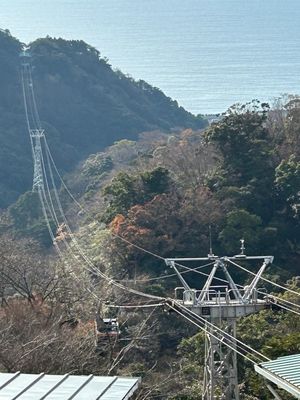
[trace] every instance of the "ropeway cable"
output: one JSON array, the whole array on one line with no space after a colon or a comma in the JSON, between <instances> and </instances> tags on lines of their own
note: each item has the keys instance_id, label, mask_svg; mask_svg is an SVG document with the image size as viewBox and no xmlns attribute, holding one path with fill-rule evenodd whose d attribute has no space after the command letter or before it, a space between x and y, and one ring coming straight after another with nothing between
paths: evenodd
<instances>
[{"instance_id":1,"label":"ropeway cable","mask_svg":"<svg viewBox=\"0 0 300 400\"><path fill-rule=\"evenodd\" d=\"M86 211L76 199L68 188L63 179L55 163L49 148L46 137L45 138L45 145L47 153L50 159L55 171L61 182L64 188L71 198L75 204L79 207L81 211Z\"/></svg>"},{"instance_id":2,"label":"ropeway cable","mask_svg":"<svg viewBox=\"0 0 300 400\"><path fill-rule=\"evenodd\" d=\"M258 293L266 296L269 298L273 298L280 302L286 303L290 305L300 309L300 305L292 302L288 300L278 297L272 294L269 294L265 292L258 290L255 291ZM289 307L285 305L286 306L283 306L279 303L278 302L274 302L274 304L278 305L280 307L297 315L300 315L300 313ZM193 269L193 272L203 275L208 277L209 275L199 271L196 270L198 269ZM213 278L220 281L227 283L229 282L227 280L216 277ZM245 286L237 284L237 287L243 288ZM184 268L188 268L188 267L181 265ZM255 275L254 273L251 274Z\"/></svg>"},{"instance_id":3,"label":"ropeway cable","mask_svg":"<svg viewBox=\"0 0 300 400\"><path fill-rule=\"evenodd\" d=\"M74 236L68 224L65 216L62 209L57 192L55 185L54 186L54 193L56 193L56 197L59 207L61 213L69 233L72 241L79 252L81 257L83 258L92 269L88 268L89 272L94 273L106 280L111 284L119 288L120 289L125 290L133 294L134 294L145 297L150 298L162 300L164 298L157 296L151 295L134 289L125 287L125 286L115 281L99 270L95 265L86 255L82 250Z\"/></svg>"},{"instance_id":4,"label":"ropeway cable","mask_svg":"<svg viewBox=\"0 0 300 400\"><path fill-rule=\"evenodd\" d=\"M35 150L33 145L33 141L30 133L32 129L30 122L29 113L31 112L32 121L34 125L36 125L37 129L40 129L40 121L36 105L31 74L30 67L23 66L21 70L23 96L25 111L27 126L30 138L32 153L34 161L35 159ZM50 236L57 252L62 261L65 262L64 256L55 240L55 239L49 220L47 210L48 209L58 224L58 222L55 211L53 205L49 187L46 174L44 160L43 161L42 147L41 149L41 161L43 170L43 174L45 177L47 189L49 196L51 200L51 208L49 204L43 183L39 188L38 186L38 193L40 201L42 207L42 211L47 227ZM79 279L76 274L72 271L72 275ZM28 92L29 86L31 89L31 96ZM75 258L78 262L78 260L75 254ZM96 295L89 290L94 296ZM27 107L29 102L29 108ZM25 79L27 84L25 84Z\"/></svg>"},{"instance_id":5,"label":"ropeway cable","mask_svg":"<svg viewBox=\"0 0 300 400\"><path fill-rule=\"evenodd\" d=\"M145 297L159 299L163 299L163 298L135 290L136 289L127 288L123 285L115 281L99 270L95 265L83 251L74 236L69 226L66 218L63 212L59 199L55 185L54 186L54 193L56 193L56 197L59 208L65 224L72 241L79 252L81 257L83 258L92 269L88 269L91 273L95 273L106 280L110 283L119 288L125 290L130 291L131 293L140 295Z\"/></svg>"},{"instance_id":6,"label":"ropeway cable","mask_svg":"<svg viewBox=\"0 0 300 400\"><path fill-rule=\"evenodd\" d=\"M276 304L274 305L278 306L285 310L293 313L299 316L300 316L300 313L282 304L278 304L276 301L275 303L272 304Z\"/></svg>"},{"instance_id":7,"label":"ropeway cable","mask_svg":"<svg viewBox=\"0 0 300 400\"><path fill-rule=\"evenodd\" d=\"M300 304L297 304L283 298L276 296L272 294L271 294L267 296L273 298L274 298L274 299L284 303L286 303L297 308L300 308ZM262 294L264 293L262 292L258 292Z\"/></svg>"},{"instance_id":8,"label":"ropeway cable","mask_svg":"<svg viewBox=\"0 0 300 400\"><path fill-rule=\"evenodd\" d=\"M58 175L62 184L69 195L81 210L85 211L84 209L72 194L66 185L56 166L47 143L46 139L45 137L45 142L46 148L52 163L55 169L55 171ZM165 260L163 257L140 246L133 243L121 236L113 232L110 232L112 236L113 236L134 247L159 259ZM33 86L33 82L31 74L31 68L29 64L28 68L29 80L29 85L32 96L34 112L36 116L37 124L40 128L40 120L35 98ZM275 286L288 291L299 296L300 296L300 293L294 291L286 287L276 283L263 277L261 279ZM243 267L235 263L231 260L228 260L234 265L255 276L255 274ZM221 281L225 283L229 283L225 280L220 278L215 277L214 279ZM208 274L200 273L205 276L208 276ZM184 268L189 268L184 266L180 265Z\"/></svg>"},{"instance_id":9,"label":"ropeway cable","mask_svg":"<svg viewBox=\"0 0 300 400\"><path fill-rule=\"evenodd\" d=\"M92 273L95 273L109 282L120 289L125 290L133 294L139 295L145 297L156 299L162 299L164 298L152 295L130 288L128 288L110 278L105 274L100 271L95 265L86 255L82 250L80 246L74 236L69 226L61 205L57 191L53 177L53 174L51 174L51 177L54 191L58 206L61 214L63 218L67 229L72 241L79 252L81 257L87 262L92 269L89 268L88 271ZM51 167L50 170L51 172ZM47 176L46 179L47 181Z\"/></svg>"},{"instance_id":10,"label":"ropeway cable","mask_svg":"<svg viewBox=\"0 0 300 400\"><path fill-rule=\"evenodd\" d=\"M127 288L115 282L104 274L97 268L96 269L98 274L102 277L109 280L109 282L113 284L119 288L127 290L131 293L142 295L148 295L142 292L141 292ZM180 309L185 308L183 309L195 318L196 315L196 318L202 322L204 322L208 325L212 327L220 332L225 336L228 338L230 335L212 324L207 324L207 321L192 312L184 307L181 306ZM45 211L45 206L44 202L45 200L47 205L47 199L44 189L42 194L39 189L39 194L42 201L43 208L46 221L48 221L49 227L50 225L48 219L48 215ZM49 194L50 192L45 169L45 165L42 157L43 168L43 172L46 178L46 186ZM243 346L247 347L253 351L257 352L256 351L247 345L246 345L234 338L234 343L238 342L242 343ZM247 357L243 354L237 351L236 349L232 348L232 349L250 360L251 359ZM132 243L125 239L127 243L132 245ZM138 246L139 249L145 251L142 247ZM55 212L53 205L52 204L52 208L54 211L54 215L56 215ZM84 257L86 261L90 262L90 260ZM195 269L187 269L190 271L195 271ZM154 255L154 253L147 251L150 254ZM95 266L91 261L93 268L95 268ZM180 314L186 318L188 318L181 313ZM189 318L189 320L195 324L196 323L191 320ZM176 310L172 307L177 313L179 311L177 310ZM61 207L61 204L58 200L58 202ZM162 259L164 258L159 256L157 256ZM199 324L196 324L202 329ZM64 216L63 212L60 213ZM152 294L151 296L150 294L151 298L153 298ZM157 295L153 297L157 298ZM52 239L53 237L53 232L52 234ZM48 170L51 171L51 168ZM56 191L56 187L55 189L55 193ZM51 198L51 194L50 194L50 198ZM51 227L50 230L52 232ZM261 357L261 353L257 353L260 354ZM211 332L208 333L211 334ZM228 345L227 342L226 345ZM48 206L49 208L49 203Z\"/></svg>"},{"instance_id":11,"label":"ropeway cable","mask_svg":"<svg viewBox=\"0 0 300 400\"><path fill-rule=\"evenodd\" d=\"M81 254L81 257L93 268L88 270L98 275L109 282L111 284L121 289L137 295L149 298L155 299L162 300L163 298L145 293L134 289L128 288L121 284L108 277L107 275L103 273L96 267L92 261L88 259L84 253L78 248ZM45 219L50 236L55 244L55 238L51 228L46 207L46 205L48 209L50 208L45 191L44 185L43 184L38 188L38 192L42 207L42 211ZM31 129L28 111L28 102L26 94L24 97L26 116L28 124L29 134ZM34 94L33 89L31 85L30 78L28 84L31 88L31 94L30 98L34 101ZM33 114L33 121L38 127L39 123L39 117L37 113L36 120ZM55 247L59 252L61 254L58 244L56 242ZM34 114L36 110L30 112ZM47 176L44 177L47 179ZM74 239L71 240L74 242ZM42 162L42 155L41 160ZM75 242L76 245L76 239Z\"/></svg>"},{"instance_id":12,"label":"ropeway cable","mask_svg":"<svg viewBox=\"0 0 300 400\"><path fill-rule=\"evenodd\" d=\"M49 154L48 151L47 150L48 168L49 170L51 175L52 185L53 186L56 199L59 206L60 211L64 219L65 223L68 228L69 232L70 235L74 235L73 234L70 229L62 209L59 199L54 180L51 167L49 160ZM178 265L186 269L186 271L182 273L189 272L197 272L199 273L198 269L203 268L206 266L213 264L214 263L211 263L198 267L194 269L189 268L180 264ZM92 263L93 270L88 269L90 270L89 271L94 273L96 267L97 273L99 275L99 271L96 266ZM156 278L152 278L152 280L162 279L164 277L158 277ZM78 244L76 239L72 236L73 241L76 240L76 247L78 247ZM293 312L298 313L293 310L283 307L284 308ZM207 276L209 274L205 274L201 273L201 275L203 275ZM227 283L226 279L221 281L223 281ZM79 248L81 253L83 251ZM132 243L130 242L125 239L127 242ZM221 279L219 278L215 278L219 280ZM138 248L142 249L140 246ZM173 276L177 274L172 274ZM46 181L47 183L47 178ZM150 253L153 254L155 253Z\"/></svg>"},{"instance_id":13,"label":"ropeway cable","mask_svg":"<svg viewBox=\"0 0 300 400\"><path fill-rule=\"evenodd\" d=\"M213 329L218 331L225 336L236 342L241 344L242 345L239 347L243 346L247 348L258 355L258 356L267 361L271 360L266 356L240 340L236 338L229 333L220 328L194 312L183 305L176 301L174 303L180 308L184 310L192 316L197 319L204 323Z\"/></svg>"},{"instance_id":14,"label":"ropeway cable","mask_svg":"<svg viewBox=\"0 0 300 400\"><path fill-rule=\"evenodd\" d=\"M210 336L223 343L229 348L246 359L252 363L256 365L257 363L249 357L238 350L237 349L234 345L232 347L231 345L227 343L222 341L222 339L221 339L212 333L208 331L202 326L197 323L174 307L170 305L167 305L177 313L187 320L199 328L203 331Z\"/></svg>"},{"instance_id":15,"label":"ropeway cable","mask_svg":"<svg viewBox=\"0 0 300 400\"><path fill-rule=\"evenodd\" d=\"M84 207L79 203L70 191L64 181L55 164L54 160L47 142L46 137L45 138L45 144L49 157L54 168L63 186L67 191L69 195L72 199L82 211L86 211ZM165 260L165 258L136 244L121 236L111 231L109 232L113 237L117 238L126 243L136 248L141 251L150 255L158 259ZM210 275L199 271L197 270L205 266L201 266L193 269L178 263L174 263L177 265L185 269L189 272L195 272L207 277ZM222 278L214 277L214 279L224 283L228 283L228 281ZM157 277L155 278L149 278L156 281L161 278ZM171 274L168 276L174 276L177 274ZM214 264L212 263L205 265L206 266ZM95 218L94 221L98 222Z\"/></svg>"},{"instance_id":16,"label":"ropeway cable","mask_svg":"<svg viewBox=\"0 0 300 400\"><path fill-rule=\"evenodd\" d=\"M287 305L285 303L291 304L296 307L299 308L299 305L295 304L280 298L271 294L272 295L267 295L270 300L275 299L272 304L273 304L276 306L280 307L285 310L288 311L289 311L299 316L300 316L300 312L295 310ZM258 293L262 293L264 292L259 292L258 290ZM284 304L281 304L282 303Z\"/></svg>"},{"instance_id":17,"label":"ropeway cable","mask_svg":"<svg viewBox=\"0 0 300 400\"><path fill-rule=\"evenodd\" d=\"M59 223L55 210L53 202L49 185L48 180L49 179L45 179L46 187L46 193L47 193L50 205L50 210L52 219L55 221L57 228L59 227ZM41 157L43 173L45 177L47 176L45 163L44 161L43 152L41 152Z\"/></svg>"},{"instance_id":18,"label":"ropeway cable","mask_svg":"<svg viewBox=\"0 0 300 400\"><path fill-rule=\"evenodd\" d=\"M133 304L125 305L127 304L117 305L108 305L109 308L126 309L141 309L159 307L163 307L165 306L165 302L161 303L149 304L147 304L131 305Z\"/></svg>"},{"instance_id":19,"label":"ropeway cable","mask_svg":"<svg viewBox=\"0 0 300 400\"><path fill-rule=\"evenodd\" d=\"M65 189L67 189L69 194L83 212L85 210L75 198L69 190L66 185L57 168L53 158L47 142L46 137L45 138L45 143L47 154L59 178ZM125 238L115 233L110 231L111 235L136 248L145 253L147 253L152 256L165 261L165 258L159 255L131 242ZM190 268L178 263L175 264L187 270L185 272L195 272L205 267L213 264L213 262L199 267L194 268ZM142 282L154 280L159 280L167 277L176 276L176 274L170 274L163 277L158 277L152 278L145 280L133 280L136 282ZM214 278L223 282L228 283L227 281L219 278ZM54 179L55 178L51 177L52 185L54 184ZM209 276L208 274L200 273L205 276ZM49 168L50 172L52 170ZM67 224L65 220L66 226ZM98 222L97 220L94 221Z\"/></svg>"},{"instance_id":20,"label":"ropeway cable","mask_svg":"<svg viewBox=\"0 0 300 400\"><path fill-rule=\"evenodd\" d=\"M270 298L272 298L276 300L287 304L300 309L300 304L299 304L292 302L291 301L284 298L282 298L273 294L268 294L262 291L258 290L256 290L258 293L266 295Z\"/></svg>"},{"instance_id":21,"label":"ropeway cable","mask_svg":"<svg viewBox=\"0 0 300 400\"><path fill-rule=\"evenodd\" d=\"M28 67L28 72L29 76L28 83L31 93L31 97L33 101L33 109L32 114L34 114L36 120L36 124L40 127L40 120L36 104L30 67ZM77 201L70 191L69 191L57 169L45 137L45 142L47 158L51 158L50 159L63 185L69 194L79 207L83 210L83 208ZM164 258L129 241L121 236L111 232L112 235L120 239L128 244L133 246L144 252L161 259L165 259ZM53 185L56 199L65 223L70 235L74 235L73 234L70 229L62 209L61 204L57 195L57 191L54 182L52 171L50 167L48 167L50 172L52 174L51 178ZM48 183L47 179L46 177L46 181L48 196L50 198L52 213L58 225L58 221L53 206ZM186 272L200 272L195 269L191 269L187 267L180 264L176 264L188 270ZM22 79L24 98L26 100L26 97L24 87L24 78L22 72ZM158 277L156 278L149 278L153 280L161 279L164 277ZM214 278L227 283L227 281L216 277ZM28 112L26 101L25 101L26 115ZM77 248L78 246L76 239L72 238L76 245ZM92 261L93 271L94 272L96 268ZM85 255L81 254L86 261L87 260ZM208 274L201 273L201 275L208 276ZM43 162L44 172L46 176L44 163ZM44 195L46 202L47 200L46 194ZM83 253L79 246L80 253ZM28 118L27 119L27 123L29 123ZM170 274L174 276L177 274ZM48 166L50 165L48 160ZM198 268L205 267L202 266ZM247 272L252 272L247 270Z\"/></svg>"},{"instance_id":22,"label":"ropeway cable","mask_svg":"<svg viewBox=\"0 0 300 400\"><path fill-rule=\"evenodd\" d=\"M213 262L196 268L190 268L178 263L175 264L187 270L181 273L192 272L193 272L201 274L202 275L207 276L209 275L199 271L198 270L213 264ZM142 251L146 252L151 255L161 259L165 259L164 258L139 246L136 245L124 238L119 235L111 233L112 235L116 236L127 243L136 247ZM132 280L135 282L144 282L158 280L163 279L167 277L176 276L176 274L170 274L165 276L152 278L144 280ZM52 159L51 160L52 164L55 165L54 161L49 148L47 144L47 156ZM225 283L229 283L228 282L227 280L215 277L215 279L221 281ZM284 307L285 309L295 313L298 314L297 312L291 309ZM55 186L53 176L52 177L52 181L54 188ZM261 294L265 294L266 293L260 292ZM49 166L49 170L52 171L50 167ZM93 268L95 268L94 264L93 263ZM57 192L55 189L55 193L57 194ZM82 210L84 208L80 206ZM65 221L65 222L67 226L67 221ZM243 286L239 285L237 285L241 287ZM56 195L57 199L59 198Z\"/></svg>"},{"instance_id":23,"label":"ropeway cable","mask_svg":"<svg viewBox=\"0 0 300 400\"><path fill-rule=\"evenodd\" d=\"M239 343L243 346L247 348L251 351L257 354L258 356L267 361L271 360L263 354L258 351L254 349L250 346L241 341L219 327L213 324L204 318L197 314L180 303L176 301L174 303L180 308L187 312L188 313L195 318L206 324L212 328L213 329L218 331L225 336L229 337L230 339Z\"/></svg>"},{"instance_id":24,"label":"ropeway cable","mask_svg":"<svg viewBox=\"0 0 300 400\"><path fill-rule=\"evenodd\" d=\"M251 354L251 355L259 360L259 362L263 362L261 360L270 361L270 359L261 353L245 343L235 337L222 329L216 325L213 324L207 320L196 314L192 311L185 307L177 303L177 306L182 309L181 310L186 312L192 317L196 319L207 327L208 327L213 330L218 332L218 334L223 335L224 338L230 341L235 345L241 349L239 350L249 353L249 350L255 354ZM223 342L223 338L219 341Z\"/></svg>"},{"instance_id":25,"label":"ropeway cable","mask_svg":"<svg viewBox=\"0 0 300 400\"><path fill-rule=\"evenodd\" d=\"M177 277L179 276L175 273L173 274L169 274L151 278L139 279L132 279L128 280L126 279L122 279L123 282L133 282L144 283L152 281L155 281L168 278L171 277ZM197 271L213 264L215 262L210 262L210 263L203 265L200 266L193 269L194 268L189 268L177 263L175 264L179 266L187 269L186 271L182 271L180 275L185 274L191 272L197 272Z\"/></svg>"},{"instance_id":26,"label":"ropeway cable","mask_svg":"<svg viewBox=\"0 0 300 400\"><path fill-rule=\"evenodd\" d=\"M72 232L71 229L70 229L63 211L55 185L54 179L50 163L51 159L53 164L54 163L53 159L51 156L50 150L47 144L46 143L47 149L47 155L48 169L50 172L52 184L57 203L59 207L60 212L64 220L64 222L69 232L69 233L72 237L72 239L76 241L76 246L78 249L78 243L76 239L75 240ZM180 264L177 264L180 266L188 270L183 272L183 273L192 272L206 267L213 264L213 262L209 263L201 266L194 269L186 267ZM165 277L163 276L161 277L152 278L145 280L139 280L141 282L145 282L155 280L164 279ZM167 275L167 277L174 276L178 276L175 274L169 274L171 275ZM82 252L81 248L79 252ZM133 281L138 282L138 280ZM94 265L93 263L93 267L95 267Z\"/></svg>"},{"instance_id":27,"label":"ropeway cable","mask_svg":"<svg viewBox=\"0 0 300 400\"><path fill-rule=\"evenodd\" d=\"M33 116L36 122L38 129L42 129L41 122L37 106L36 102L32 76L31 70L31 66L32 65L28 64L28 68L29 86L29 90L30 90L33 107Z\"/></svg>"},{"instance_id":28,"label":"ropeway cable","mask_svg":"<svg viewBox=\"0 0 300 400\"><path fill-rule=\"evenodd\" d=\"M259 278L266 282L284 290L294 294L298 296L300 296L300 292L297 292L285 286L281 285L266 278L263 277ZM254 276L256 275L256 274L244 267L243 267L240 265L229 259L227 261L246 272Z\"/></svg>"}]
</instances>

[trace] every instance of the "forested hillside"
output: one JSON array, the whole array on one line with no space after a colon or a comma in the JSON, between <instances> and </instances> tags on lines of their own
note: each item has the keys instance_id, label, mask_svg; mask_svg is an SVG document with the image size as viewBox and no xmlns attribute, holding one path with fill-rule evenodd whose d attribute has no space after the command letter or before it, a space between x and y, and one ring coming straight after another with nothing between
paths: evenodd
<instances>
[{"instance_id":1,"label":"forested hillside","mask_svg":"<svg viewBox=\"0 0 300 400\"><path fill-rule=\"evenodd\" d=\"M204 356L204 335L194 327L159 305L152 308L138 308L157 301L141 297L134 290L156 296L174 297L174 288L181 284L164 262L165 257L204 256L210 251L209 231L211 226L213 252L219 255L240 254L240 239L245 239L246 255L269 254L276 256L273 265L268 267L265 276L292 289L294 293L287 293L268 283L260 282L261 289L293 304L294 314L278 307L239 320L237 337L271 358L300 352L299 316L300 294L299 266L300 258L300 98L290 96L272 106L254 101L248 104L233 106L216 122L200 133L189 129L169 136L158 132L141 136L137 141L122 140L100 152L90 155L66 180L68 186L77 196L80 206L72 201L63 187L60 192L76 240L67 232L58 231L56 242L60 244L62 262L54 254L52 242L41 248L27 237L18 242L16 238L25 234L41 239L37 226L45 225L35 193L26 193L7 211L7 234L1 237L2 305L0 323L0 368L7 371L64 373L71 370L80 373L139 375L144 378L140 398L201 400ZM248 361L239 357L241 400L268 400L272 398ZM96 351L93 321L97 313L102 316L117 316L120 322L120 337L114 341L100 340ZM252 277L231 265L230 272L238 284L246 285ZM186 273L185 277L193 288L201 288L205 278L197 273ZM103 273L124 286L120 288L103 278ZM257 272L259 265L243 263L245 267ZM76 254L79 245L86 257L80 260ZM283 393L282 398L286 400L291 398Z\"/></svg>"},{"instance_id":2,"label":"forested hillside","mask_svg":"<svg viewBox=\"0 0 300 400\"><path fill-rule=\"evenodd\" d=\"M174 101L167 97L159 90L142 81L136 81L118 71L114 71L106 59L101 56L99 51L82 41L70 41L48 38L35 40L28 47L31 55L33 67L33 76L38 106L43 127L47 130L47 136L51 147L55 152L58 165L62 171L69 171L81 160L87 156L122 138L133 139L137 137L138 133L157 129L167 131L184 127L196 129L204 127L205 123L201 116L196 117L186 111ZM0 30L0 82L1 86L0 101L0 208L4 208L16 200L19 195L31 187L32 165L29 141L26 129L20 74L20 53L23 45L19 40L11 36L9 32Z\"/></svg>"}]
</instances>

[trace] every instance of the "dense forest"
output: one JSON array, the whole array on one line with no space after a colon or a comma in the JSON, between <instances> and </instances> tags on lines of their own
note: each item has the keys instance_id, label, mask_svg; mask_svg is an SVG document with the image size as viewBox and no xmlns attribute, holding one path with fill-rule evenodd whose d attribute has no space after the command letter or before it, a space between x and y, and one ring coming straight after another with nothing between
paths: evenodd
<instances>
[{"instance_id":1,"label":"dense forest","mask_svg":"<svg viewBox=\"0 0 300 400\"><path fill-rule=\"evenodd\" d=\"M32 58L36 96L42 122L49 135L49 143L55 151L58 164L62 171L70 171L81 160L91 153L102 150L106 146L122 138L135 139L140 132L159 129L167 131L187 127L195 129L203 127L205 122L201 116L196 117L178 106L177 102L167 97L159 90L142 81L137 81L119 71L113 70L107 59L101 56L99 51L82 41L69 41L47 37L33 42L27 46ZM1 142L0 171L0 208L8 207L19 195L30 188L32 171L31 156L25 117L20 72L20 52L25 46L7 31L0 30L0 65L1 69L0 80L1 87L0 102L0 138Z\"/></svg>"},{"instance_id":2,"label":"dense forest","mask_svg":"<svg viewBox=\"0 0 300 400\"><path fill-rule=\"evenodd\" d=\"M202 130L198 129L204 122L183 112L185 122L173 122L174 126L184 125L187 129L170 133L171 124L159 130L159 123L136 128L135 135L128 127L123 140L111 137L112 143L99 141L100 152L86 139L84 154L90 154L64 176L66 185L77 198L75 203L62 184L59 192L73 234L58 229L54 244L48 237L37 194L29 191L23 194L1 214L0 259L1 304L0 313L0 370L8 371L91 374L132 375L144 378L138 399L201 400L204 357L204 334L162 305L139 309L139 305L151 305L152 301L138 295L138 290L153 296L174 298L174 288L181 284L164 262L165 257L204 256L209 253L211 232L213 252L219 255L231 255L240 253L240 239L245 239L245 254L269 254L275 256L274 263L268 267L265 276L292 289L295 294L287 293L262 281L261 288L300 306L300 283L299 275L300 245L300 99L296 96L286 96L271 105L257 101L232 107L214 123ZM268 309L238 322L238 338L271 358L300 352L300 316L281 309ZM42 98L47 80L55 82L55 75L49 72L59 64L61 58L69 57L70 46L84 46L80 43L46 39L30 45L36 65L37 91L44 121L56 121L45 125L49 137L59 123L59 116L49 116ZM249 362L238 357L241 400L271 400L271 396ZM116 338L95 336L94 322L97 317L118 317L121 334ZM188 273L184 276L193 288L201 288L205 278L197 273ZM238 284L247 284L252 277L232 266L230 272ZM57 51L57 46L66 46L56 61L42 58ZM114 75L106 61L92 54L96 69L100 64ZM139 91L142 85L124 77L124 82ZM84 250L84 260L75 256L79 248ZM77 139L60 142L76 147ZM73 86L72 75L68 69L69 91ZM103 273L110 277L119 287L103 278ZM136 134L143 130L156 128L155 132ZM52 153L60 166L60 152ZM75 121L66 119L67 131ZM259 266L245 264L256 272ZM56 246L60 248L60 257L54 252ZM289 396L282 392L282 399L289 400ZM159 105L161 115L168 113ZM164 98L170 106L175 104ZM82 72L78 65L76 73ZM120 119L120 128L125 120Z\"/></svg>"}]
</instances>

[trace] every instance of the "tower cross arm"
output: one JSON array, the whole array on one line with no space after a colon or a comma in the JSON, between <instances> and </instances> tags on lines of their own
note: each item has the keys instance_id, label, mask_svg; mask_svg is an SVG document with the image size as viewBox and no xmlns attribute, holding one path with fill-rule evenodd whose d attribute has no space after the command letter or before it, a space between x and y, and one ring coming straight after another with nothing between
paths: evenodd
<instances>
[{"instance_id":1,"label":"tower cross arm","mask_svg":"<svg viewBox=\"0 0 300 400\"><path fill-rule=\"evenodd\" d=\"M256 275L253 279L249 286L246 288L243 296L243 300L246 301L250 299L261 277L267 266L273 262L273 257L271 256L267 256L269 257L265 257L264 261L261 267Z\"/></svg>"},{"instance_id":2,"label":"tower cross arm","mask_svg":"<svg viewBox=\"0 0 300 400\"><path fill-rule=\"evenodd\" d=\"M177 275L183 286L186 291L191 291L191 289L185 280L180 273L177 268L174 260L170 259L165 259L165 262L167 266L169 266L174 269L174 270Z\"/></svg>"}]
</instances>

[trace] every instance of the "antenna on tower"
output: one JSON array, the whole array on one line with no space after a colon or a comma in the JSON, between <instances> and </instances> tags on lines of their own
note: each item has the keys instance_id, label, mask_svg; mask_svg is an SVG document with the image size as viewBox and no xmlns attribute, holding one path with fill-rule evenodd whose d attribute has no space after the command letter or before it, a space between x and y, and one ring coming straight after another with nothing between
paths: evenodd
<instances>
[{"instance_id":1,"label":"antenna on tower","mask_svg":"<svg viewBox=\"0 0 300 400\"><path fill-rule=\"evenodd\" d=\"M243 239L244 238L240 239L241 245L241 249L240 247L241 252L240 255L246 255L244 254L245 248L245 244L244 246L245 240Z\"/></svg>"},{"instance_id":2,"label":"antenna on tower","mask_svg":"<svg viewBox=\"0 0 300 400\"><path fill-rule=\"evenodd\" d=\"M211 224L209 224L209 252L208 256L214 256L212 248L212 237Z\"/></svg>"}]
</instances>

